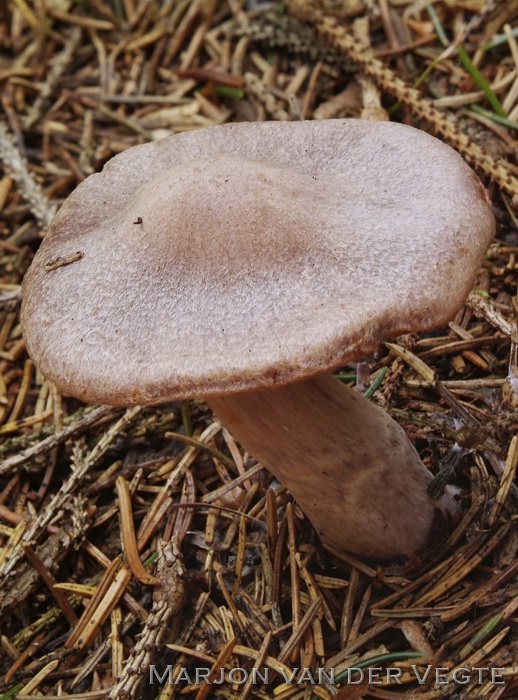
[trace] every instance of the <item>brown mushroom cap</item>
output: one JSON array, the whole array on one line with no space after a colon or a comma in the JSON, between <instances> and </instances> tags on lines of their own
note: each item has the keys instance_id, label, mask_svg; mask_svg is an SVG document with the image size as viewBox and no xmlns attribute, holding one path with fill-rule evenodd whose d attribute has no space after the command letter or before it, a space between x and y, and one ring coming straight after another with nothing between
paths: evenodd
<instances>
[{"instance_id":1,"label":"brown mushroom cap","mask_svg":"<svg viewBox=\"0 0 518 700\"><path fill-rule=\"evenodd\" d=\"M289 123L241 123L187 132L128 150L113 158L100 174L92 175L69 197L54 220L24 282L22 319L28 350L44 374L66 392L88 401L122 405L240 391L286 383L336 367L373 350L382 339L411 331L431 328L450 320L468 294L481 259L493 235L494 221L483 186L458 154L438 140L418 130L393 123L350 120ZM59 259L78 251L83 255L72 264L60 265Z\"/></svg>"}]
</instances>

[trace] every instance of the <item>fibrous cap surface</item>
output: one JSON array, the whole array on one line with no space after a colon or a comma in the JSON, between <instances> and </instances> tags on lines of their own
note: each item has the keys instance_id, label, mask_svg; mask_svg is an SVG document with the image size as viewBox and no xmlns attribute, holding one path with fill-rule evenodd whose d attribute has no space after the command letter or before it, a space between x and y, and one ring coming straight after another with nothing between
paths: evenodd
<instances>
[{"instance_id":1,"label":"fibrous cap surface","mask_svg":"<svg viewBox=\"0 0 518 700\"><path fill-rule=\"evenodd\" d=\"M123 405L237 391L290 382L337 366L371 351L382 339L410 331L435 327L450 319L465 299L494 231L494 220L481 183L457 153L438 140L416 129L392 123L354 120L331 120L319 122L234 124L184 133L125 151L80 185L63 205L38 252L24 283L22 323L29 351L43 373L66 392L88 401ZM74 263L48 270L50 262L77 252L83 254Z\"/></svg>"}]
</instances>

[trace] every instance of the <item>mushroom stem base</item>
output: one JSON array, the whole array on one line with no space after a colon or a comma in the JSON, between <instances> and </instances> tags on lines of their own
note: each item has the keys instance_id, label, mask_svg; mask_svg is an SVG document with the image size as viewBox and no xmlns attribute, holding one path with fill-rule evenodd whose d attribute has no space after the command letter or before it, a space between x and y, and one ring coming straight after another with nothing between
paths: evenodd
<instances>
[{"instance_id":1,"label":"mushroom stem base","mask_svg":"<svg viewBox=\"0 0 518 700\"><path fill-rule=\"evenodd\" d=\"M458 507L449 492L438 501L428 496L426 489L432 477L402 429L386 412L330 375L322 375L293 384L250 392L208 398L208 403L218 417L245 449L265 466L289 489L325 544L335 552L350 552L363 556L385 559L412 554L427 545L437 509L454 513Z\"/></svg>"}]
</instances>

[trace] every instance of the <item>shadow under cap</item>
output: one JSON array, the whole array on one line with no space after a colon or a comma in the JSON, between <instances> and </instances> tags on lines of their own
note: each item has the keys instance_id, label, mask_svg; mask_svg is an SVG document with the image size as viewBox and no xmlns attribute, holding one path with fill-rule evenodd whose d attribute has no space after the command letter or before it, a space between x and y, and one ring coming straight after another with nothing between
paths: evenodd
<instances>
[{"instance_id":1,"label":"shadow under cap","mask_svg":"<svg viewBox=\"0 0 518 700\"><path fill-rule=\"evenodd\" d=\"M463 160L449 147L418 130L397 124L344 120L318 122L233 124L185 133L131 149L111 159L102 173L86 179L65 203L55 219L24 281L22 323L29 352L44 374L66 392L87 401L122 405L158 402L174 398L227 393L286 383L341 365L372 350L382 339L405 332L431 328L449 320L467 297L481 259L494 233L494 222L483 187ZM71 264L46 272L46 263L80 250L82 258Z\"/></svg>"}]
</instances>

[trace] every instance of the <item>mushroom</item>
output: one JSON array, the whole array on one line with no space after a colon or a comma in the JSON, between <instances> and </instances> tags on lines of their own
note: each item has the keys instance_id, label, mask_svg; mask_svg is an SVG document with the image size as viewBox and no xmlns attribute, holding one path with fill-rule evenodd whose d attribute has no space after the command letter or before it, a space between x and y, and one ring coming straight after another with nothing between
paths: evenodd
<instances>
[{"instance_id":1,"label":"mushroom","mask_svg":"<svg viewBox=\"0 0 518 700\"><path fill-rule=\"evenodd\" d=\"M431 476L402 429L381 409L328 373L373 351L383 339L445 324L464 302L494 231L494 222L485 188L460 156L442 142L414 128L387 122L332 120L318 122L231 124L184 133L130 149L114 157L100 174L89 176L66 201L53 222L24 281L22 320L28 351L43 373L65 392L86 401L118 405L145 404L201 396L246 449L287 486L329 550L385 559L418 551L427 545L436 510L453 511L457 505L449 492L438 502L426 493Z\"/></svg>"}]
</instances>

